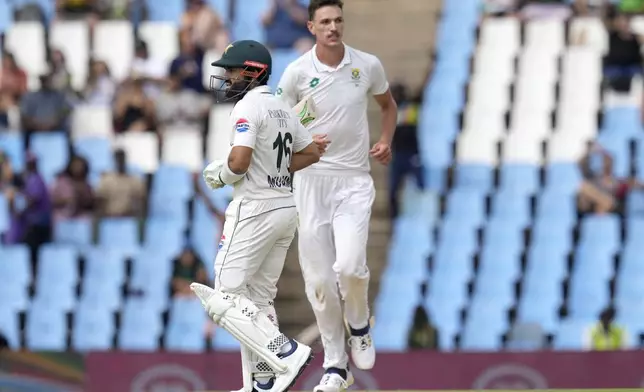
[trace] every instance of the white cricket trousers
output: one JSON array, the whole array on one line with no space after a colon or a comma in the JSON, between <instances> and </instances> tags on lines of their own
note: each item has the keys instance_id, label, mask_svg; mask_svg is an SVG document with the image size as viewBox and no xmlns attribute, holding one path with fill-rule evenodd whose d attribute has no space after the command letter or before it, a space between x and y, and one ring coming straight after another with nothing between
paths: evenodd
<instances>
[{"instance_id":1,"label":"white cricket trousers","mask_svg":"<svg viewBox=\"0 0 644 392\"><path fill-rule=\"evenodd\" d=\"M324 368L347 368L348 358L345 348L345 331L343 318L355 329L367 327L369 318L368 296L369 272L366 259L366 250L371 209L375 196L375 191L371 177L368 173L351 175L330 175L317 173L308 170L294 175L294 192L299 218L298 238L299 258L306 289L306 293L315 314L325 352ZM340 300L340 295L344 301L344 318Z\"/></svg>"},{"instance_id":2,"label":"white cricket trousers","mask_svg":"<svg viewBox=\"0 0 644 392\"><path fill-rule=\"evenodd\" d=\"M226 211L220 248L215 260L215 289L225 292L245 295L261 309L265 309L276 324L278 322L274 313L273 302L277 292L277 283L282 272L287 251L294 237L297 225L297 214L292 197L282 199L275 199L263 201L255 200L235 200L230 203Z\"/></svg>"}]
</instances>

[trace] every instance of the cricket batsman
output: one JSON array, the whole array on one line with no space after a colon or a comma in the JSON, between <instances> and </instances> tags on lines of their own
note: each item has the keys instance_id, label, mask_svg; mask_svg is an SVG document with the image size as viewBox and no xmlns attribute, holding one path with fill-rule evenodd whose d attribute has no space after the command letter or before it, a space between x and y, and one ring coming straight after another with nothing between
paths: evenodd
<instances>
[{"instance_id":1,"label":"cricket batsman","mask_svg":"<svg viewBox=\"0 0 644 392\"><path fill-rule=\"evenodd\" d=\"M211 76L211 87L230 101L236 102L230 117L231 149L226 161L216 161L209 164L204 171L204 179L210 188L215 189L231 184L234 188L233 199L226 211L221 246L215 261L216 278L214 288L192 282L191 287L214 322L226 330L242 344L243 391L251 392L256 389L284 392L293 384L312 358L310 347L289 338L280 332L273 303L288 248L293 240L297 224L297 215L291 187L291 174L319 161L320 151L288 104L274 95L266 84L271 72L272 61L270 53L261 43L246 40L233 42L219 59L211 65L225 69L223 76Z\"/></svg>"}]
</instances>

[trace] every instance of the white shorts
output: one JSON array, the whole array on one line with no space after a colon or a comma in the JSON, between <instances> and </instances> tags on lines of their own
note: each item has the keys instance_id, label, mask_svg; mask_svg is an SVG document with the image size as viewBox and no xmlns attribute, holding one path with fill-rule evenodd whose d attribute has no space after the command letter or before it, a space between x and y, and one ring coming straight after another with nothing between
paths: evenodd
<instances>
[{"instance_id":1,"label":"white shorts","mask_svg":"<svg viewBox=\"0 0 644 392\"><path fill-rule=\"evenodd\" d=\"M301 172L294 175L294 192L299 218L298 239L300 259L305 280L326 279L333 273L348 276L364 277L369 272L366 268L366 250L372 204L375 198L375 191L372 178L368 173L352 176L317 174L313 172Z\"/></svg>"},{"instance_id":2,"label":"white shorts","mask_svg":"<svg viewBox=\"0 0 644 392\"><path fill-rule=\"evenodd\" d=\"M226 217L218 253L215 262L215 288L223 291L244 294L259 305L266 305L273 301L277 292L277 284L284 265L286 254L294 237L297 225L297 213L291 199L289 204L282 201L251 201L242 199L231 202L226 211Z\"/></svg>"}]
</instances>

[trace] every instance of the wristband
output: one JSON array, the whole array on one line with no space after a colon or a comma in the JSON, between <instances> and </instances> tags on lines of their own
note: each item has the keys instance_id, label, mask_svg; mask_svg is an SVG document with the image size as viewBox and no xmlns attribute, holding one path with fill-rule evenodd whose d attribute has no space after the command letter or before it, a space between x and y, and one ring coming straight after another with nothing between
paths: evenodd
<instances>
[{"instance_id":1,"label":"wristband","mask_svg":"<svg viewBox=\"0 0 644 392\"><path fill-rule=\"evenodd\" d=\"M219 173L219 180L223 183L227 185L232 185L240 180L244 177L246 173L240 174L235 174L229 167L227 161L222 167Z\"/></svg>"}]
</instances>

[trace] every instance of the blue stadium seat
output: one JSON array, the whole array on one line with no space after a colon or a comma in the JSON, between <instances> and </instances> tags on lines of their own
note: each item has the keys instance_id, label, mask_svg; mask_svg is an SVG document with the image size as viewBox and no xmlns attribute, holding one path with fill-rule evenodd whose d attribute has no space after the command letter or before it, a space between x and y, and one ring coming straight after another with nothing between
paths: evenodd
<instances>
[{"instance_id":1,"label":"blue stadium seat","mask_svg":"<svg viewBox=\"0 0 644 392\"><path fill-rule=\"evenodd\" d=\"M486 193L489 192L493 184L493 180L494 174L491 166L480 164L458 164L456 168L455 179L455 186L458 188L465 188L467 189L472 188L475 190Z\"/></svg>"},{"instance_id":2,"label":"blue stadium seat","mask_svg":"<svg viewBox=\"0 0 644 392\"><path fill-rule=\"evenodd\" d=\"M180 23L181 17L185 9L185 0L165 0L160 2L155 0L146 0L145 4L147 12L148 20L156 22L172 22L178 24Z\"/></svg>"},{"instance_id":3,"label":"blue stadium seat","mask_svg":"<svg viewBox=\"0 0 644 392\"><path fill-rule=\"evenodd\" d=\"M615 132L628 137L637 137L642 130L640 110L638 107L620 106L622 107L611 107L605 108L602 127L612 135L615 136Z\"/></svg>"},{"instance_id":4,"label":"blue stadium seat","mask_svg":"<svg viewBox=\"0 0 644 392\"><path fill-rule=\"evenodd\" d=\"M484 278L493 280L498 279L501 283L504 279L507 281L514 281L519 278L520 272L520 264L519 259L520 253L516 253L510 248L506 248L502 243L498 243L498 246L489 246L484 248L480 255L478 277L480 279Z\"/></svg>"},{"instance_id":5,"label":"blue stadium seat","mask_svg":"<svg viewBox=\"0 0 644 392\"><path fill-rule=\"evenodd\" d=\"M634 189L627 193L626 200L626 214L629 216L634 216L638 215L641 217L644 212L644 191Z\"/></svg>"},{"instance_id":6,"label":"blue stadium seat","mask_svg":"<svg viewBox=\"0 0 644 392\"><path fill-rule=\"evenodd\" d=\"M99 244L103 247L113 248L126 253L129 255L136 253L139 248L139 233L138 222L132 218L104 218L99 224Z\"/></svg>"},{"instance_id":7,"label":"blue stadium seat","mask_svg":"<svg viewBox=\"0 0 644 392\"><path fill-rule=\"evenodd\" d=\"M175 298L171 304L169 316L169 322L165 337L165 348L172 351L195 352L200 352L206 349L206 340L204 334L204 326L208 320L199 300L195 298Z\"/></svg>"},{"instance_id":8,"label":"blue stadium seat","mask_svg":"<svg viewBox=\"0 0 644 392\"><path fill-rule=\"evenodd\" d=\"M38 259L38 280L44 280L59 285L73 285L78 282L79 274L79 268L78 259L79 255L77 249L71 246L52 244L50 245L45 245L40 248Z\"/></svg>"},{"instance_id":9,"label":"blue stadium seat","mask_svg":"<svg viewBox=\"0 0 644 392\"><path fill-rule=\"evenodd\" d=\"M78 308L74 315L71 345L73 349L81 352L90 351L102 351L111 350L115 331L114 318L113 312L104 308L94 306L88 303Z\"/></svg>"},{"instance_id":10,"label":"blue stadium seat","mask_svg":"<svg viewBox=\"0 0 644 392\"><path fill-rule=\"evenodd\" d=\"M438 246L434 254L433 267L433 275L441 271L452 271L461 272L468 275L472 273L472 257L477 249L469 247L467 241L463 247L458 247L458 242L455 238L452 243L445 243L441 242Z\"/></svg>"},{"instance_id":11,"label":"blue stadium seat","mask_svg":"<svg viewBox=\"0 0 644 392\"><path fill-rule=\"evenodd\" d=\"M512 225L514 230L519 230L528 226L531 220L530 201L526 196L511 191L503 190L497 192L492 199L491 211L490 215L491 219L504 221L506 225Z\"/></svg>"},{"instance_id":12,"label":"blue stadium seat","mask_svg":"<svg viewBox=\"0 0 644 392\"><path fill-rule=\"evenodd\" d=\"M455 189L447 196L447 207L444 219L456 218L461 221L468 222L479 225L484 221L486 213L484 194L477 191L462 189Z\"/></svg>"},{"instance_id":13,"label":"blue stadium seat","mask_svg":"<svg viewBox=\"0 0 644 392\"><path fill-rule=\"evenodd\" d=\"M96 175L99 175L105 172L113 171L115 167L114 162L112 148L110 140L106 138L96 137L86 137L74 140L74 147L75 153L83 157L88 160L90 171Z\"/></svg>"},{"instance_id":14,"label":"blue stadium seat","mask_svg":"<svg viewBox=\"0 0 644 392\"><path fill-rule=\"evenodd\" d=\"M571 316L579 318L597 318L599 314L608 304L610 300L608 281L601 279L590 279L582 277L578 278L573 274L570 284L569 296L568 301L569 312Z\"/></svg>"},{"instance_id":15,"label":"blue stadium seat","mask_svg":"<svg viewBox=\"0 0 644 392\"><path fill-rule=\"evenodd\" d=\"M8 29L12 23L13 16L13 12L8 2L0 2L0 34L4 34Z\"/></svg>"},{"instance_id":16,"label":"blue stadium seat","mask_svg":"<svg viewBox=\"0 0 644 392\"><path fill-rule=\"evenodd\" d=\"M644 254L644 243L641 242L637 243L633 241L626 244L622 250L619 274L622 275L640 275L644 274L644 263L642 263L641 255Z\"/></svg>"},{"instance_id":17,"label":"blue stadium seat","mask_svg":"<svg viewBox=\"0 0 644 392\"><path fill-rule=\"evenodd\" d=\"M569 252L572 245L572 229L574 222L563 216L552 216L550 217L536 218L531 230L532 247L538 247L553 248L558 250L563 253Z\"/></svg>"},{"instance_id":18,"label":"blue stadium seat","mask_svg":"<svg viewBox=\"0 0 644 392\"><path fill-rule=\"evenodd\" d=\"M560 350L579 350L583 348L583 344L584 332L594 323L594 319L573 319L572 318L563 320L559 325L554 340L554 348Z\"/></svg>"},{"instance_id":19,"label":"blue stadium seat","mask_svg":"<svg viewBox=\"0 0 644 392\"><path fill-rule=\"evenodd\" d=\"M426 191L422 191L410 186L406 186L402 199L402 206L399 217L402 218L412 218L426 222L426 227L433 227L433 225L440 215L439 208L439 199L436 193L428 190Z\"/></svg>"},{"instance_id":20,"label":"blue stadium seat","mask_svg":"<svg viewBox=\"0 0 644 392\"><path fill-rule=\"evenodd\" d=\"M69 160L69 148L66 134L59 132L50 132L46 133L34 133L31 138L30 150L38 159L38 169L46 182L51 183L57 174L64 170Z\"/></svg>"},{"instance_id":21,"label":"blue stadium seat","mask_svg":"<svg viewBox=\"0 0 644 392\"><path fill-rule=\"evenodd\" d=\"M539 169L536 165L520 164L503 164L500 169L500 189L512 191L512 192L524 195L530 195L536 192L539 188L540 184L539 173Z\"/></svg>"},{"instance_id":22,"label":"blue stadium seat","mask_svg":"<svg viewBox=\"0 0 644 392\"><path fill-rule=\"evenodd\" d=\"M172 219L156 218L149 218L146 223L144 245L145 249L153 249L157 253L166 254L169 256L173 256L177 254L181 251L185 243L183 222L179 222Z\"/></svg>"},{"instance_id":23,"label":"blue stadium seat","mask_svg":"<svg viewBox=\"0 0 644 392\"><path fill-rule=\"evenodd\" d=\"M32 351L62 351L66 350L67 332L67 326L66 315L61 311L55 310L47 306L42 306L35 304L29 310L27 316L27 322L25 332L26 348Z\"/></svg>"},{"instance_id":24,"label":"blue stadium seat","mask_svg":"<svg viewBox=\"0 0 644 392\"><path fill-rule=\"evenodd\" d=\"M540 324L545 331L550 332L554 331L558 322L558 313L560 301L551 296L542 297L531 295L531 296L523 296L519 302L517 316L517 321L524 322L534 322Z\"/></svg>"},{"instance_id":25,"label":"blue stadium seat","mask_svg":"<svg viewBox=\"0 0 644 392\"><path fill-rule=\"evenodd\" d=\"M396 352L405 351L407 348L407 337L413 315L411 313L408 317L398 320L394 319L382 320L379 318L372 331L374 340L378 340L378 350L385 352Z\"/></svg>"},{"instance_id":26,"label":"blue stadium seat","mask_svg":"<svg viewBox=\"0 0 644 392\"><path fill-rule=\"evenodd\" d=\"M122 292L122 285L114 281L105 280L101 280L94 278L90 278L86 277L82 282L81 287L81 296L79 302L79 306L92 305L98 309L108 311L116 311L120 309L123 303Z\"/></svg>"},{"instance_id":27,"label":"blue stadium seat","mask_svg":"<svg viewBox=\"0 0 644 392\"><path fill-rule=\"evenodd\" d=\"M567 272L567 249L545 246L548 244L544 242L544 246L531 246L527 254L527 267L525 273L526 277L535 276L546 280L550 279L555 280L560 282L564 279Z\"/></svg>"},{"instance_id":28,"label":"blue stadium seat","mask_svg":"<svg viewBox=\"0 0 644 392\"><path fill-rule=\"evenodd\" d=\"M419 149L422 161L426 171L430 168L434 168L443 169L449 166L452 160L451 141L446 136L438 134L433 134L420 132L418 136L419 142ZM431 124L424 124L421 119L419 125L419 129L427 128L431 128ZM429 188L436 190L443 190L443 188Z\"/></svg>"},{"instance_id":29,"label":"blue stadium seat","mask_svg":"<svg viewBox=\"0 0 644 392\"><path fill-rule=\"evenodd\" d=\"M546 165L546 190L556 190L559 192L565 192L572 195L576 192L581 182L581 175L577 163L555 163Z\"/></svg>"},{"instance_id":30,"label":"blue stadium seat","mask_svg":"<svg viewBox=\"0 0 644 392\"><path fill-rule=\"evenodd\" d=\"M425 98L427 102L433 110L444 110L446 114L457 114L463 107L465 102L464 91L460 86L455 86L451 83L440 82L436 82L428 84L430 85L425 89Z\"/></svg>"},{"instance_id":31,"label":"blue stadium seat","mask_svg":"<svg viewBox=\"0 0 644 392\"><path fill-rule=\"evenodd\" d=\"M500 348L501 344L501 335L507 330L507 306L501 302L493 300L480 300L474 299L471 303L463 332L461 348L471 350L496 350Z\"/></svg>"},{"instance_id":32,"label":"blue stadium seat","mask_svg":"<svg viewBox=\"0 0 644 392\"><path fill-rule=\"evenodd\" d=\"M65 220L59 220L55 222L54 231L54 241L57 243L77 246L81 247L90 245L92 241L93 230L92 221L88 219L67 219Z\"/></svg>"},{"instance_id":33,"label":"blue stadium seat","mask_svg":"<svg viewBox=\"0 0 644 392\"><path fill-rule=\"evenodd\" d=\"M14 171L19 172L23 172L25 160L22 136L20 133L11 133L5 132L0 134L0 151L7 155ZM2 5L0 5L0 15L1 13Z\"/></svg>"},{"instance_id":34,"label":"blue stadium seat","mask_svg":"<svg viewBox=\"0 0 644 392\"><path fill-rule=\"evenodd\" d=\"M495 276L489 273L480 273L477 277L473 300L491 301L510 308L514 302L514 280L511 275L502 273Z\"/></svg>"},{"instance_id":35,"label":"blue stadium seat","mask_svg":"<svg viewBox=\"0 0 644 392\"><path fill-rule=\"evenodd\" d=\"M529 273L524 277L522 289L522 298L526 299L542 299L545 301L553 301L559 303L562 297L562 279L555 276L545 278L534 273Z\"/></svg>"},{"instance_id":36,"label":"blue stadium seat","mask_svg":"<svg viewBox=\"0 0 644 392\"><path fill-rule=\"evenodd\" d=\"M493 247L518 256L523 250L523 231L524 223L520 219L519 214L520 208L516 210L518 219L513 218L512 215L499 214L498 211L502 209L502 204L498 204L505 199L501 198L492 205L496 207L497 213L493 212L494 218L488 220L484 233L483 240L483 248L489 247ZM513 203L508 203L509 206Z\"/></svg>"},{"instance_id":37,"label":"blue stadium seat","mask_svg":"<svg viewBox=\"0 0 644 392\"><path fill-rule=\"evenodd\" d=\"M160 315L156 309L149 307L145 301L134 299L130 299L126 304L122 312L121 325L118 342L121 349L135 351L157 351L159 344L159 338L162 332L162 323Z\"/></svg>"},{"instance_id":38,"label":"blue stadium seat","mask_svg":"<svg viewBox=\"0 0 644 392\"><path fill-rule=\"evenodd\" d=\"M233 3L235 17L231 28L233 40L250 39L260 42L265 42L265 32L261 22L261 18L265 11L269 8L270 4L267 0L238 0Z\"/></svg>"},{"instance_id":39,"label":"blue stadium seat","mask_svg":"<svg viewBox=\"0 0 644 392\"><path fill-rule=\"evenodd\" d=\"M159 311L167 306L167 300L171 282L172 264L170 258L163 255L160 255L150 252L139 254L134 260L131 277L129 283L130 289L142 290L146 299L146 305Z\"/></svg>"},{"instance_id":40,"label":"blue stadium seat","mask_svg":"<svg viewBox=\"0 0 644 392\"><path fill-rule=\"evenodd\" d=\"M270 78L268 83L272 90L272 91L276 91L280 78L283 73L288 65L297 59L300 55L296 50L292 49L276 49L271 52L273 61L272 68L272 74Z\"/></svg>"},{"instance_id":41,"label":"blue stadium seat","mask_svg":"<svg viewBox=\"0 0 644 392\"><path fill-rule=\"evenodd\" d=\"M179 200L169 194L165 196L161 195L159 196L151 197L149 205L149 218L163 219L174 222L173 224L182 228L183 229L187 228L189 217L189 207L186 201Z\"/></svg>"},{"instance_id":42,"label":"blue stadium seat","mask_svg":"<svg viewBox=\"0 0 644 392\"><path fill-rule=\"evenodd\" d=\"M32 280L31 268L29 258L29 251L24 245L14 245L12 246L0 246L0 276L9 277L0 286L0 311L20 311L25 310L29 302L28 286Z\"/></svg>"},{"instance_id":43,"label":"blue stadium seat","mask_svg":"<svg viewBox=\"0 0 644 392\"><path fill-rule=\"evenodd\" d=\"M84 270L84 279L92 281L101 281L120 285L124 283L126 278L126 264L123 254L111 248L101 247L97 247L88 250L84 256L85 261Z\"/></svg>"},{"instance_id":44,"label":"blue stadium seat","mask_svg":"<svg viewBox=\"0 0 644 392\"><path fill-rule=\"evenodd\" d=\"M536 216L540 218L552 218L559 217L571 221L576 220L576 205L574 196L568 192L562 192L552 188L550 188L545 190L539 195L537 203Z\"/></svg>"},{"instance_id":45,"label":"blue stadium seat","mask_svg":"<svg viewBox=\"0 0 644 392\"><path fill-rule=\"evenodd\" d=\"M194 188L192 175L188 169L182 166L168 165L165 164L160 166L153 176L151 194L151 198L172 199L176 201L186 201L192 197L194 193Z\"/></svg>"},{"instance_id":46,"label":"blue stadium seat","mask_svg":"<svg viewBox=\"0 0 644 392\"><path fill-rule=\"evenodd\" d=\"M238 352L240 349L240 344L235 338L222 328L216 326L214 333L212 337L212 344L214 349L219 351L230 352Z\"/></svg>"}]
</instances>

